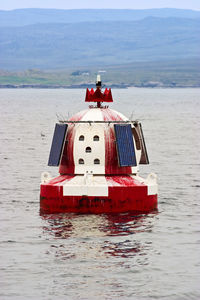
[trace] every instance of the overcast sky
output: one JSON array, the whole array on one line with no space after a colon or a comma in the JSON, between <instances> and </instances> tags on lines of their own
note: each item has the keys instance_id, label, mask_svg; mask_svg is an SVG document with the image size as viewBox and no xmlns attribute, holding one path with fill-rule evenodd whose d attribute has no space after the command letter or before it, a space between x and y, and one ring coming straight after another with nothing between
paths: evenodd
<instances>
[{"instance_id":1,"label":"overcast sky","mask_svg":"<svg viewBox=\"0 0 200 300\"><path fill-rule=\"evenodd\" d=\"M46 8L69 9L94 8L100 8L133 9L139 9L160 8L164 8L168 7L173 8L179 8L196 9L200 10L200 0L98 0L55 0L0 0L0 10L10 10L20 8Z\"/></svg>"}]
</instances>

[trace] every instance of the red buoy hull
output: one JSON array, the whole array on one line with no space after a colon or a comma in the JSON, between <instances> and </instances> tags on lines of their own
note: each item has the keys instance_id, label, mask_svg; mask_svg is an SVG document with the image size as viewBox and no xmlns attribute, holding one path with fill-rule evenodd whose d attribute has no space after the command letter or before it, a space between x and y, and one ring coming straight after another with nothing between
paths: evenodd
<instances>
[{"instance_id":1,"label":"red buoy hull","mask_svg":"<svg viewBox=\"0 0 200 300\"><path fill-rule=\"evenodd\" d=\"M41 184L40 201L40 207L41 213L87 213L99 214L102 213L119 213L131 211L138 214L151 212L157 209L157 194L148 195L148 186L134 179L130 176L105 176L108 188L108 195L104 196L96 195L97 196L85 195L64 195L64 187L74 176L63 175L65 176L60 176L46 183Z\"/></svg>"}]
</instances>

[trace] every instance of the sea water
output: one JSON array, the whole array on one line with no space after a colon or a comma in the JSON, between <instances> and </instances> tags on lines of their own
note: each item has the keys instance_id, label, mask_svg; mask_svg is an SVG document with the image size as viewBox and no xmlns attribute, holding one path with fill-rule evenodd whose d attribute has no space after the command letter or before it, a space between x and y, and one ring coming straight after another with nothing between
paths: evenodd
<instances>
[{"instance_id":1,"label":"sea water","mask_svg":"<svg viewBox=\"0 0 200 300\"><path fill-rule=\"evenodd\" d=\"M113 90L114 103L109 106L119 111L134 120L141 120L150 162L149 166L141 166L140 175L145 177L151 172L156 172L159 181L158 213L136 216L132 213L109 215L78 215L68 214L40 215L39 210L40 175L44 170L56 176L59 169L47 167L48 156L55 124L59 118L65 119L88 106L84 102L85 90L55 89L0 89L0 174L1 178L0 195L0 299L114 299L200 299L200 178L200 134L200 89L144 89L130 88Z\"/></svg>"}]
</instances>

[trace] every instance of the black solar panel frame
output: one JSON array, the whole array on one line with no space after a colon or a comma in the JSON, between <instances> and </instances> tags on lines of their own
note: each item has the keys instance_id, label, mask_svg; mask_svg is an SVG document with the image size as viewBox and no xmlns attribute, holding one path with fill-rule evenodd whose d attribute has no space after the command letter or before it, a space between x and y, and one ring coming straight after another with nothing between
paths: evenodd
<instances>
[{"instance_id":1,"label":"black solar panel frame","mask_svg":"<svg viewBox=\"0 0 200 300\"><path fill-rule=\"evenodd\" d=\"M142 150L140 162L138 163L143 164L149 164L149 160L147 150L145 141L144 137L141 123L137 124L139 125L139 130L141 138L141 146Z\"/></svg>"},{"instance_id":2,"label":"black solar panel frame","mask_svg":"<svg viewBox=\"0 0 200 300\"><path fill-rule=\"evenodd\" d=\"M49 158L48 162L48 166L59 166L65 142L68 125L69 124L62 124L56 123L54 131L54 133L51 146Z\"/></svg>"},{"instance_id":3,"label":"black solar panel frame","mask_svg":"<svg viewBox=\"0 0 200 300\"><path fill-rule=\"evenodd\" d=\"M114 124L114 127L116 139L116 143L118 158L118 160L120 167L135 166L137 166L135 150L135 148L132 133L131 125L129 124L124 125Z\"/></svg>"}]
</instances>

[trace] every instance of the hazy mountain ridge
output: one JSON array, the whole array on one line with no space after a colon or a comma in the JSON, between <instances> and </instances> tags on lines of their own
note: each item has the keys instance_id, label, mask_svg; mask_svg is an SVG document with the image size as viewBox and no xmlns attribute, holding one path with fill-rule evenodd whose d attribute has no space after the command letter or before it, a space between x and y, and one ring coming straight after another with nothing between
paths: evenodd
<instances>
[{"instance_id":1,"label":"hazy mountain ridge","mask_svg":"<svg viewBox=\"0 0 200 300\"><path fill-rule=\"evenodd\" d=\"M119 9L79 9L69 10L47 9L20 9L8 11L4 11L0 10L0 27L15 26L24 26L32 24L43 23L76 23L80 22L113 21L131 21L140 20L150 16L155 17L166 18L170 17L183 18L200 18L200 11L181 9L166 8L162 9L147 9L143 10Z\"/></svg>"},{"instance_id":2,"label":"hazy mountain ridge","mask_svg":"<svg viewBox=\"0 0 200 300\"><path fill-rule=\"evenodd\" d=\"M104 81L110 85L127 86L148 86L169 87L200 86L200 73L199 69L200 53L200 11L173 9L127 10L66 10L44 9L22 9L11 11L0 11L0 87L16 87L24 85L47 87L58 86L82 86L94 81L97 70L104 70Z\"/></svg>"},{"instance_id":3,"label":"hazy mountain ridge","mask_svg":"<svg viewBox=\"0 0 200 300\"><path fill-rule=\"evenodd\" d=\"M19 27L0 27L0 69L6 69L47 68L77 67L82 66L123 64L135 61L148 61L165 60L198 57L200 56L200 18L194 19L172 18L162 18L148 17L144 19L136 21L120 21L88 22L64 24L57 23L45 24L38 24Z\"/></svg>"},{"instance_id":4,"label":"hazy mountain ridge","mask_svg":"<svg viewBox=\"0 0 200 300\"><path fill-rule=\"evenodd\" d=\"M200 60L191 59L183 60L176 60L169 61L143 62L136 62L127 64L104 67L100 69L99 66L95 66L84 68L78 68L50 70L28 69L30 70L12 72L0 70L0 87L12 87L10 88L25 87L55 88L64 87L80 87L84 88L89 86L94 88L94 82L98 70L101 70L104 84L108 87L125 87L129 86L146 87L200 87Z\"/></svg>"}]
</instances>

